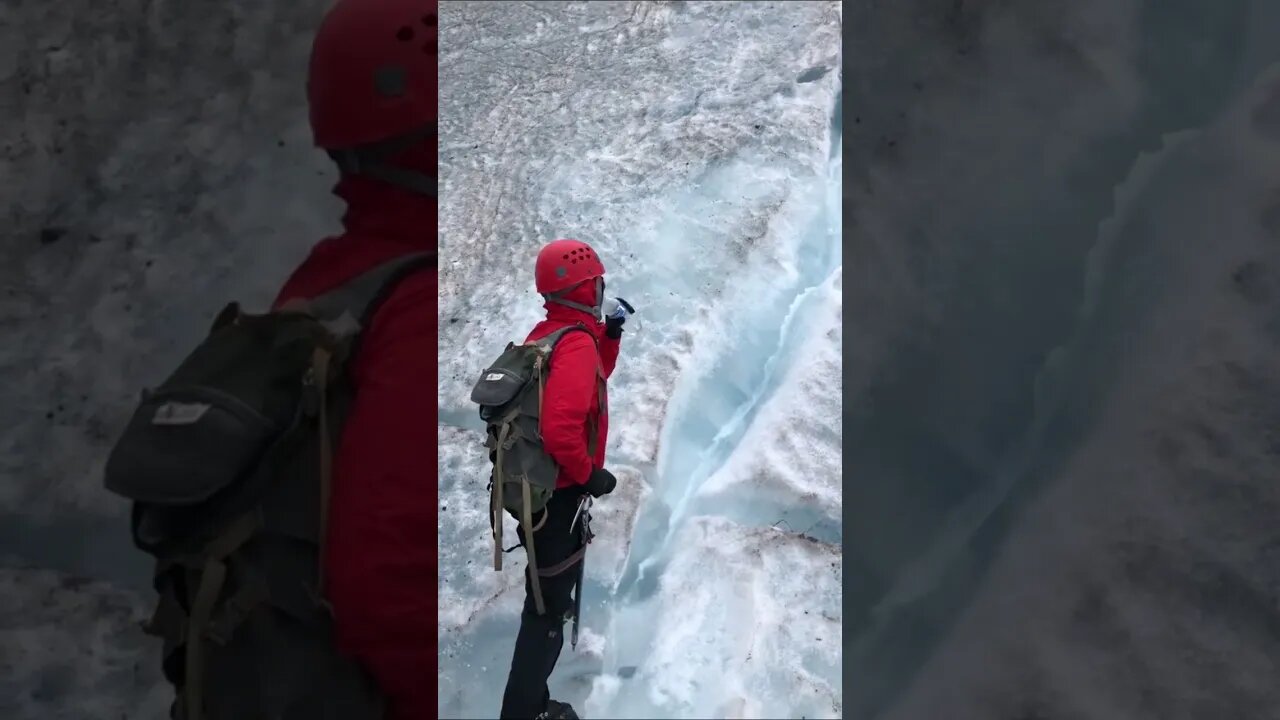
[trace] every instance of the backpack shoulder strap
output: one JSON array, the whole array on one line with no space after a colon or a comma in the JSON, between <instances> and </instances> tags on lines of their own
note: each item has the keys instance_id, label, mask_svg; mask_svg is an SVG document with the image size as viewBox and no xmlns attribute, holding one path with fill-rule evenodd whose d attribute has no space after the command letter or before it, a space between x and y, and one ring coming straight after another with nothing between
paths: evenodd
<instances>
[{"instance_id":1,"label":"backpack shoulder strap","mask_svg":"<svg viewBox=\"0 0 1280 720\"><path fill-rule=\"evenodd\" d=\"M308 311L326 324L338 336L356 335L365 328L378 308L400 281L415 271L436 263L435 253L419 252L401 256L383 263L331 290L310 300L307 304Z\"/></svg>"},{"instance_id":2,"label":"backpack shoulder strap","mask_svg":"<svg viewBox=\"0 0 1280 720\"><path fill-rule=\"evenodd\" d=\"M349 351L343 361L343 377L359 352L364 331L381 304L388 298L400 281L415 271L436 263L436 254L423 252L400 256L375 267L332 290L305 303L303 309L325 325L334 335L351 341ZM330 425L327 381L316 384L318 395L318 429L320 450L319 483L319 560L317 588L325 588L324 568L326 563L328 515L332 484L334 432L341 423ZM330 353L318 348L313 358L313 370L316 377L329 379Z\"/></svg>"},{"instance_id":3,"label":"backpack shoulder strap","mask_svg":"<svg viewBox=\"0 0 1280 720\"><path fill-rule=\"evenodd\" d=\"M534 341L534 344L538 346L548 353L554 350L562 338L570 332L579 331L587 333L591 338L594 345L599 346L595 334L583 325L579 323L574 325L564 327L556 330L544 337Z\"/></svg>"}]
</instances>

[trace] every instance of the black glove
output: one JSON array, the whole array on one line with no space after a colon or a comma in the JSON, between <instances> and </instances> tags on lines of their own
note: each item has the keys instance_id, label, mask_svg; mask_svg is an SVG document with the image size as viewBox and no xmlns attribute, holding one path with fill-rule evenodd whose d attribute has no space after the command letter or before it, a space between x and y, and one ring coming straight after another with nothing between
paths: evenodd
<instances>
[{"instance_id":1,"label":"black glove","mask_svg":"<svg viewBox=\"0 0 1280 720\"><path fill-rule=\"evenodd\" d=\"M625 315L620 316L614 316L610 317L605 320L605 336L613 339L620 339L623 332L623 325L626 319Z\"/></svg>"},{"instance_id":2,"label":"black glove","mask_svg":"<svg viewBox=\"0 0 1280 720\"><path fill-rule=\"evenodd\" d=\"M598 468L593 470L585 486L586 490L594 497L597 498L610 493L615 489L617 480L614 475L604 468Z\"/></svg>"},{"instance_id":3,"label":"black glove","mask_svg":"<svg viewBox=\"0 0 1280 720\"><path fill-rule=\"evenodd\" d=\"M612 339L620 339L623 331L623 324L625 323L627 315L635 313L635 308L629 303L621 298L614 298L617 302L619 306L615 312L605 319L606 331L606 336Z\"/></svg>"}]
</instances>

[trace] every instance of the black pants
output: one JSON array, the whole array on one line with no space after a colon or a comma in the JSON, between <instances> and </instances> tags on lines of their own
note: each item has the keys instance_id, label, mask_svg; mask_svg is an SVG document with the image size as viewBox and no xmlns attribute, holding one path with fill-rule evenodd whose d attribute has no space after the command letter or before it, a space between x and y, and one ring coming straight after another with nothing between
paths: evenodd
<instances>
[{"instance_id":1,"label":"black pants","mask_svg":"<svg viewBox=\"0 0 1280 720\"><path fill-rule=\"evenodd\" d=\"M555 666L563 645L565 620L573 611L573 591L579 567L575 565L558 575L539 578L541 592L545 605L546 615L538 615L527 566L525 581L525 601L500 715L501 720L533 718L545 710L549 697L547 681ZM565 560L581 547L578 527L571 534L570 526L583 492L580 488L567 488L555 491L546 507L547 519L533 534L536 563L540 568L549 568ZM536 526L540 518L535 516L533 521ZM523 544L523 527L519 535Z\"/></svg>"}]
</instances>

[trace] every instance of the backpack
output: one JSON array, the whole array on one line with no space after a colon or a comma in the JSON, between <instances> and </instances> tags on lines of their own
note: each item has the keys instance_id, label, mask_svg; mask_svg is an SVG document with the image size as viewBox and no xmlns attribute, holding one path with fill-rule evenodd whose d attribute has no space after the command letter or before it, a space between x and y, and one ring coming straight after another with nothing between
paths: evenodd
<instances>
[{"instance_id":1,"label":"backpack","mask_svg":"<svg viewBox=\"0 0 1280 720\"><path fill-rule=\"evenodd\" d=\"M436 259L423 252L392 260L321 296L260 315L244 313L236 302L227 305L216 318L208 335L155 390L146 392L105 465L105 488L131 501L131 529L134 545L155 558L154 587L160 598L145 631L163 639L163 672L177 692L170 716L176 720L316 719L383 720L384 699L362 667L336 650L330 609L322 596L325 538L334 446L355 391L346 372L358 351L361 331L399 280Z\"/></svg>"},{"instance_id":2,"label":"backpack","mask_svg":"<svg viewBox=\"0 0 1280 720\"><path fill-rule=\"evenodd\" d=\"M486 445L493 468L490 484L490 520L494 541L494 570L502 570L502 512L510 513L521 525L529 567L529 575L537 613L546 613L538 577L555 575L558 568L538 570L533 533L542 526L533 522L534 515L542 512L555 490L559 467L543 447L540 429L545 382L555 347L566 334L576 331L586 332L596 342L595 334L580 324L559 329L536 341L520 345L509 342L504 352L481 374L471 393L471 400L479 406L480 418L486 422ZM595 456L599 419L593 415L588 418L588 454ZM601 413L605 407L604 380L597 378Z\"/></svg>"}]
</instances>

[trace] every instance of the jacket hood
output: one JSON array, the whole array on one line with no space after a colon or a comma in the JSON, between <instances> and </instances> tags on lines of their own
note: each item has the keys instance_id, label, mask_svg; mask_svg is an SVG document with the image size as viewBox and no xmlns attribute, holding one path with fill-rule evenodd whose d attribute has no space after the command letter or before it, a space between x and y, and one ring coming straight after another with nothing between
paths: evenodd
<instances>
[{"instance_id":1,"label":"jacket hood","mask_svg":"<svg viewBox=\"0 0 1280 720\"><path fill-rule=\"evenodd\" d=\"M437 198L423 195L368 177L357 175L342 175L333 192L348 205L342 221L348 234L358 236L374 236L419 250L437 251L436 225L438 216ZM434 143L423 143L401 153L390 160L388 164L432 176L436 176L436 152Z\"/></svg>"},{"instance_id":2,"label":"jacket hood","mask_svg":"<svg viewBox=\"0 0 1280 720\"><path fill-rule=\"evenodd\" d=\"M547 320L568 323L582 323L595 330L599 330L603 325L599 318L588 313L549 300L544 303ZM593 307L598 303L595 280L582 282L562 297L566 300Z\"/></svg>"}]
</instances>

